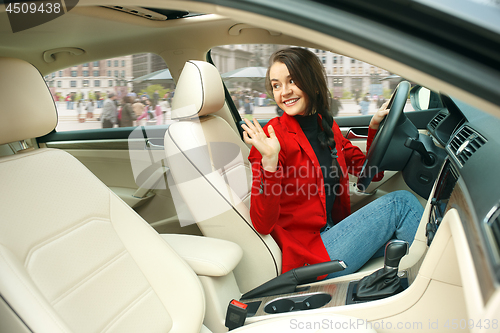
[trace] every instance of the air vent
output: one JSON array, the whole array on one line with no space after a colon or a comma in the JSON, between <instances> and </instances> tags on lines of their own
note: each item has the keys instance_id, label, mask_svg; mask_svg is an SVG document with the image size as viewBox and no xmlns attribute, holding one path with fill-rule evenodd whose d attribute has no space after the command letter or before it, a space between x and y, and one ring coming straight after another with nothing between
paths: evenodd
<instances>
[{"instance_id":1,"label":"air vent","mask_svg":"<svg viewBox=\"0 0 500 333\"><path fill-rule=\"evenodd\" d=\"M459 163L463 166L466 161L483 145L488 141L474 130L468 126L463 126L457 133L453 138L449 144L449 148L456 158Z\"/></svg>"},{"instance_id":2,"label":"air vent","mask_svg":"<svg viewBox=\"0 0 500 333\"><path fill-rule=\"evenodd\" d=\"M115 6L103 6L103 7L116 10L130 14L142 17L150 20L159 21L163 21L167 20L167 16L158 13L144 8L139 7L135 7L129 6L131 7Z\"/></svg>"},{"instance_id":3,"label":"air vent","mask_svg":"<svg viewBox=\"0 0 500 333\"><path fill-rule=\"evenodd\" d=\"M443 121L446 117L447 115L443 113L438 113L431 121L429 124L429 129L435 130L437 128L441 121Z\"/></svg>"},{"instance_id":4,"label":"air vent","mask_svg":"<svg viewBox=\"0 0 500 333\"><path fill-rule=\"evenodd\" d=\"M487 214L485 221L485 229L489 247L492 251L493 257L496 263L499 264L500 262L500 210L498 205L493 207L491 211Z\"/></svg>"}]
</instances>

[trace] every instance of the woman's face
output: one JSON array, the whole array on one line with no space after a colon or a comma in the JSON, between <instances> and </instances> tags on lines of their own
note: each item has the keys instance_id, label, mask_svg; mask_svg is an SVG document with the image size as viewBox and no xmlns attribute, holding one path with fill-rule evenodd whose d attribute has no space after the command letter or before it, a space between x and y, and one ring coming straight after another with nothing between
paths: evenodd
<instances>
[{"instance_id":1,"label":"woman's face","mask_svg":"<svg viewBox=\"0 0 500 333\"><path fill-rule=\"evenodd\" d=\"M280 62L275 62L271 67L269 73L274 98L278 106L286 113L291 116L300 115L305 115L309 102L308 96L297 86L295 84L285 64Z\"/></svg>"}]
</instances>

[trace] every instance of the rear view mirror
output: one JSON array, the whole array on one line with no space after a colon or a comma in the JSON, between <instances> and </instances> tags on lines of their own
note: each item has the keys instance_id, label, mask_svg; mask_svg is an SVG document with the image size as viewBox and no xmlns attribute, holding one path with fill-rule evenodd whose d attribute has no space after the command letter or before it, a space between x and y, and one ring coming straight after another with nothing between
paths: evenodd
<instances>
[{"instance_id":1,"label":"rear view mirror","mask_svg":"<svg viewBox=\"0 0 500 333\"><path fill-rule=\"evenodd\" d=\"M415 110L424 110L437 108L441 108L442 104L440 98L438 94L424 87L416 85L418 86L413 87L410 93L410 100L412 105Z\"/></svg>"}]
</instances>

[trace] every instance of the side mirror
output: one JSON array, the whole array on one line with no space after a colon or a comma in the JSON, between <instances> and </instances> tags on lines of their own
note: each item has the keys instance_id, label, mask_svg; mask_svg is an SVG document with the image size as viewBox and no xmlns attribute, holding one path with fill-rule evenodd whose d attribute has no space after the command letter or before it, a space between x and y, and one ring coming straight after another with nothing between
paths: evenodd
<instances>
[{"instance_id":1,"label":"side mirror","mask_svg":"<svg viewBox=\"0 0 500 333\"><path fill-rule=\"evenodd\" d=\"M416 85L412 88L410 92L410 100L412 105L415 110L424 110L437 108L441 108L443 107L442 103L438 94L424 87Z\"/></svg>"}]
</instances>

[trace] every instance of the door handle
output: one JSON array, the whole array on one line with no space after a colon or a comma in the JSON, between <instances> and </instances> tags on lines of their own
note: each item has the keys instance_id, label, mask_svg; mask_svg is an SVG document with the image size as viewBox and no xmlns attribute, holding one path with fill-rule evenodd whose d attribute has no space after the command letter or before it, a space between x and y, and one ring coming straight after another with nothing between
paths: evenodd
<instances>
[{"instance_id":1,"label":"door handle","mask_svg":"<svg viewBox=\"0 0 500 333\"><path fill-rule=\"evenodd\" d=\"M348 134L347 132L346 138L350 140L353 139L367 139L368 137L367 135L363 135L355 133L353 129L349 129Z\"/></svg>"},{"instance_id":2,"label":"door handle","mask_svg":"<svg viewBox=\"0 0 500 333\"><path fill-rule=\"evenodd\" d=\"M153 150L164 150L164 146L163 145L159 145L152 143L149 139L147 140L146 141L146 149Z\"/></svg>"}]
</instances>

